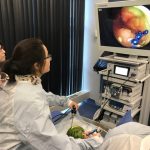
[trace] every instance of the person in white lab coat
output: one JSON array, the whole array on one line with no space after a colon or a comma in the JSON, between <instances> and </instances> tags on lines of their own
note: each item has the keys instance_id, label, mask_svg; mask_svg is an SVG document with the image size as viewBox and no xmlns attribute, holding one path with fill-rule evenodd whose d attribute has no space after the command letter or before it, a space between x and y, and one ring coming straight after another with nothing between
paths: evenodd
<instances>
[{"instance_id":1,"label":"person in white lab coat","mask_svg":"<svg viewBox=\"0 0 150 150\"><path fill-rule=\"evenodd\" d=\"M101 138L97 135L90 138L84 139L75 139L64 134L59 134L56 129L52 121L50 114L49 105L60 105L62 106L66 104L71 108L74 104L76 108L78 107L76 103L72 101L67 99L67 97L55 95L50 92L45 92L41 84L40 76L50 70L50 63L51 57L48 53L47 49L40 39L30 38L21 41L15 46L13 54L11 58L4 64L3 71L9 75L9 82L0 95L0 150L64 150L96 150L100 148L101 142Z\"/></svg>"},{"instance_id":2,"label":"person in white lab coat","mask_svg":"<svg viewBox=\"0 0 150 150\"><path fill-rule=\"evenodd\" d=\"M102 144L100 148L100 150L150 150L150 127L136 122L130 122L126 123L114 128L115 129L110 129L106 135Z\"/></svg>"}]
</instances>

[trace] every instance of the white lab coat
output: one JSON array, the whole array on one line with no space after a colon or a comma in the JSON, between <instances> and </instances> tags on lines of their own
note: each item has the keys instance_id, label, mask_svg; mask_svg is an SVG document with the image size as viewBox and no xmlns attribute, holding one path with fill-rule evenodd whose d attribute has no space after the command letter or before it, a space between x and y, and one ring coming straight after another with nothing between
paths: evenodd
<instances>
[{"instance_id":1,"label":"white lab coat","mask_svg":"<svg viewBox=\"0 0 150 150\"><path fill-rule=\"evenodd\" d=\"M8 149L15 150L19 147L22 142L24 143L26 147L28 146L27 150L29 149L36 150L91 150L95 149L95 150L99 149L101 143L100 143L99 139L94 138L86 139L85 140L81 139L76 140L67 136L68 135L60 134L58 133L54 125L49 117L50 115L49 105L63 105L67 102L67 98L63 97L57 96L50 92L49 93L45 92L40 84L34 85L29 81L18 81L17 85L13 87L14 91L9 90L9 95L6 93L1 91L0 95L0 124L1 122L0 131L0 150L6 150ZM22 149L18 148L20 150Z\"/></svg>"},{"instance_id":2,"label":"white lab coat","mask_svg":"<svg viewBox=\"0 0 150 150\"><path fill-rule=\"evenodd\" d=\"M106 135L104 139L103 143L101 146L100 150L150 150L150 131L150 127L136 122L129 122L114 128L114 129L109 130L109 131ZM149 142L147 142L148 140ZM144 148L145 147L147 148Z\"/></svg>"}]
</instances>

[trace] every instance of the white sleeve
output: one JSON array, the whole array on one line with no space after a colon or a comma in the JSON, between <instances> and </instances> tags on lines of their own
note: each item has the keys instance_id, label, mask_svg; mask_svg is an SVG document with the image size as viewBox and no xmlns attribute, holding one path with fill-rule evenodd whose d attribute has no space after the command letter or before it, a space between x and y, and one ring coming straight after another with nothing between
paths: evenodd
<instances>
[{"instance_id":1,"label":"white sleeve","mask_svg":"<svg viewBox=\"0 0 150 150\"><path fill-rule=\"evenodd\" d=\"M14 104L14 109L15 125L17 129L19 132L21 140L22 141L26 142L33 147L38 150L43 150L41 149L48 150L89 150L98 149L100 145L101 144L94 139L88 139L84 140L82 139L76 140L73 138L69 138L67 135L63 134L58 134L57 130L52 122L49 118L49 107L45 100L43 100L41 96L34 95L28 95L28 98L22 95L19 95L15 97Z\"/></svg>"},{"instance_id":2,"label":"white sleeve","mask_svg":"<svg viewBox=\"0 0 150 150\"><path fill-rule=\"evenodd\" d=\"M131 134L118 134L118 135L108 138L110 139L105 139L102 144L100 150L140 150L140 146L141 142L142 139L138 136Z\"/></svg>"},{"instance_id":3,"label":"white sleeve","mask_svg":"<svg viewBox=\"0 0 150 150\"><path fill-rule=\"evenodd\" d=\"M130 123L126 123L122 125L121 125L109 130L104 139L104 141L102 145L101 146L101 150L106 150L104 149L110 150L114 149L116 150L120 150L120 149L124 150L135 149L140 149L140 146L142 139L148 135L150 135L150 127L136 122L128 122Z\"/></svg>"},{"instance_id":4,"label":"white sleeve","mask_svg":"<svg viewBox=\"0 0 150 150\"><path fill-rule=\"evenodd\" d=\"M107 138L111 138L110 137L122 134L133 134L143 138L148 135L150 135L150 127L136 122L128 122L130 123L126 123L121 125L109 130L109 131L105 137L105 139Z\"/></svg>"},{"instance_id":5,"label":"white sleeve","mask_svg":"<svg viewBox=\"0 0 150 150\"><path fill-rule=\"evenodd\" d=\"M66 106L68 104L69 100L66 96L62 96L56 95L51 92L47 92L45 93L46 95L48 103L49 101L49 106L57 106L55 105Z\"/></svg>"}]
</instances>

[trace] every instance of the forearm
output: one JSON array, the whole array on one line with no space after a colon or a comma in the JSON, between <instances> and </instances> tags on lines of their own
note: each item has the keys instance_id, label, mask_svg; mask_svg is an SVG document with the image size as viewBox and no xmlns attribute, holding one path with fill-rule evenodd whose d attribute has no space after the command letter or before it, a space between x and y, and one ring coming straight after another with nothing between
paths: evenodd
<instances>
[{"instance_id":1,"label":"forearm","mask_svg":"<svg viewBox=\"0 0 150 150\"><path fill-rule=\"evenodd\" d=\"M58 105L63 106L67 106L69 100L66 96L62 96L56 95L51 92L47 92L49 93L46 93L47 101L49 102L49 106L53 106Z\"/></svg>"}]
</instances>

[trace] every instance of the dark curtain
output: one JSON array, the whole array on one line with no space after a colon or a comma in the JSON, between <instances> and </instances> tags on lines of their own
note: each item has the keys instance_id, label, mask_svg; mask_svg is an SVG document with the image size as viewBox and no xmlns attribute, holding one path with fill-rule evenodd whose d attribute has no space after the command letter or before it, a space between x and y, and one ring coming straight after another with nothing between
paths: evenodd
<instances>
[{"instance_id":1,"label":"dark curtain","mask_svg":"<svg viewBox=\"0 0 150 150\"><path fill-rule=\"evenodd\" d=\"M11 56L13 48L17 42L25 38L34 37L40 38L44 43L53 57L53 61L51 63L51 71L42 77L43 79L43 86L45 90L54 92L55 94L66 95L73 93L81 89L82 77L82 64L83 52L84 18L84 12L85 0L0 0L0 40L4 42L7 52L8 59Z\"/></svg>"}]
</instances>

